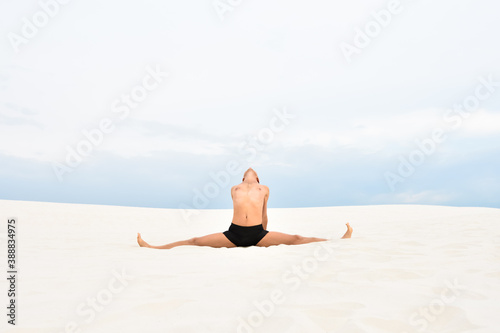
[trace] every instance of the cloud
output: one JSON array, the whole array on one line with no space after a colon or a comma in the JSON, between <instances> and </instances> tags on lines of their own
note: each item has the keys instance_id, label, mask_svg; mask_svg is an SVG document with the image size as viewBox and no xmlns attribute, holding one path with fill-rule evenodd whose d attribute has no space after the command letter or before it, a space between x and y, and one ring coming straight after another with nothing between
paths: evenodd
<instances>
[{"instance_id":1,"label":"cloud","mask_svg":"<svg viewBox=\"0 0 500 333\"><path fill-rule=\"evenodd\" d=\"M4 103L4 105L0 107L0 120L3 125L12 126L16 126L29 125L43 129L43 125L38 121L34 120L32 116L37 114L37 113L29 109L21 107L8 103Z\"/></svg>"},{"instance_id":2,"label":"cloud","mask_svg":"<svg viewBox=\"0 0 500 333\"><path fill-rule=\"evenodd\" d=\"M464 120L463 126L461 130L463 136L471 139L481 137L489 137L496 138L500 137L500 109L494 112L483 109L480 109L475 112L468 118Z\"/></svg>"},{"instance_id":3,"label":"cloud","mask_svg":"<svg viewBox=\"0 0 500 333\"><path fill-rule=\"evenodd\" d=\"M496 93L454 130L442 119L447 110L473 92L479 76L499 74L500 48L495 34L500 28L496 15L499 6L486 1L433 2L403 3L404 10L351 64L347 64L339 49L339 42L352 40L356 28L363 28L373 12L387 7L387 1L365 2L315 1L306 4L281 0L267 3L249 2L239 6L222 22L209 4L197 8L186 2L102 3L86 2L64 7L53 21L16 55L6 39L0 42L4 50L0 72L0 158L21 160L50 170L49 161L64 161L68 146L72 147L85 138L81 131L95 128L104 117L114 117L111 108L113 102L141 81L145 67L158 65L171 74L125 121L116 123L116 127L70 177L84 189L87 183L99 190L100 183L111 177L109 192L99 197L104 203L113 186L128 178L131 187L140 185L140 177L150 177L147 184L156 190L153 177L160 178L187 197L197 184L189 181L195 175L202 186L209 172L223 169L226 162L234 159L259 168L277 186L288 187L292 178L302 193L282 191L281 205L331 205L335 198L346 204L390 202L462 203L480 196L479 183L492 195L497 192L488 186L496 176L484 165L498 166L500 122L500 92ZM396 194L383 194L387 189L382 174L397 167L398 155L406 156L419 147L415 141L427 138L439 127L445 128L448 137ZM284 106L296 116L286 129L276 134L269 144L254 145L249 142L268 126L274 109ZM5 23L0 29L4 36L10 31L19 31L23 17L37 10L37 4L12 3L0 13ZM11 173L30 190L33 168L16 168L17 163L6 163L3 179ZM473 179L462 188L447 178L450 174ZM304 190L312 187L317 194L311 196ZM97 196L96 191L88 190L88 199ZM470 159L479 159L483 164L469 164ZM481 195L483 202L491 204L493 200ZM136 170L142 168L149 170L149 175ZM24 184L19 169L26 172ZM172 195L166 205L174 206ZM122 15L115 15L118 7Z\"/></svg>"},{"instance_id":4,"label":"cloud","mask_svg":"<svg viewBox=\"0 0 500 333\"><path fill-rule=\"evenodd\" d=\"M399 193L391 194L380 194L373 197L372 202L377 203L393 203L395 202L405 204L422 204L445 205L449 205L458 195L449 191L443 190L426 190L418 192L412 191L407 191Z\"/></svg>"}]
</instances>

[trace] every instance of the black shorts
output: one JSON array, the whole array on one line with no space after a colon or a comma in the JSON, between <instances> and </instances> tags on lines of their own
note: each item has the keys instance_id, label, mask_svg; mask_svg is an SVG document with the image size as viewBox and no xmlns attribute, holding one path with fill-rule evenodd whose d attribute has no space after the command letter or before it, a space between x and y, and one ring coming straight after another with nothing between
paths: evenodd
<instances>
[{"instance_id":1,"label":"black shorts","mask_svg":"<svg viewBox=\"0 0 500 333\"><path fill-rule=\"evenodd\" d=\"M257 244L268 232L268 231L264 229L262 224L251 226L241 226L231 223L229 229L223 233L233 244L239 247L244 247L253 246Z\"/></svg>"}]
</instances>

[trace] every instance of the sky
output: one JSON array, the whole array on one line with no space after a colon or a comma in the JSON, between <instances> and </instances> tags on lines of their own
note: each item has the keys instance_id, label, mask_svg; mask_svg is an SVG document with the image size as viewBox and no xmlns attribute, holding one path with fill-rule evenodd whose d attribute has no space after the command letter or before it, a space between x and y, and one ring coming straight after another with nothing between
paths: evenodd
<instances>
[{"instance_id":1,"label":"sky","mask_svg":"<svg viewBox=\"0 0 500 333\"><path fill-rule=\"evenodd\" d=\"M348 1L228 1L68 1L1 1L0 7L0 199L188 209L231 208L230 186L240 183L244 170L251 166L258 172L261 183L270 186L269 208L396 204L500 207L500 45L498 41L500 3L485 0L403 1Z\"/></svg>"}]
</instances>

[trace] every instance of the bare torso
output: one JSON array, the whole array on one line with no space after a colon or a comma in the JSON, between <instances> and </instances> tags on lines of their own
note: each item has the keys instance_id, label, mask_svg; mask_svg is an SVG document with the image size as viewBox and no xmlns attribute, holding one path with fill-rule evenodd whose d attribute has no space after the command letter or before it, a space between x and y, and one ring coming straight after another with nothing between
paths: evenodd
<instances>
[{"instance_id":1,"label":"bare torso","mask_svg":"<svg viewBox=\"0 0 500 333\"><path fill-rule=\"evenodd\" d=\"M263 223L263 218L264 204L269 194L269 190L267 186L257 183L246 183L244 182L231 188L231 192L233 203L233 209L234 211L232 223L242 226L251 226L258 225Z\"/></svg>"}]
</instances>

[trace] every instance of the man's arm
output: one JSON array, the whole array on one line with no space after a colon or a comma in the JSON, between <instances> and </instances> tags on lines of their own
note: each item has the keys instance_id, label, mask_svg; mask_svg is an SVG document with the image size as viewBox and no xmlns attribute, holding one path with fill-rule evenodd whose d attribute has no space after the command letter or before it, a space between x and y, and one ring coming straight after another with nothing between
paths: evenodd
<instances>
[{"instance_id":1,"label":"man's arm","mask_svg":"<svg viewBox=\"0 0 500 333\"><path fill-rule=\"evenodd\" d=\"M266 186L267 190L267 192L265 197L264 200L263 209L262 222L264 230L267 230L268 217L267 214L267 203L269 195L269 190Z\"/></svg>"}]
</instances>

